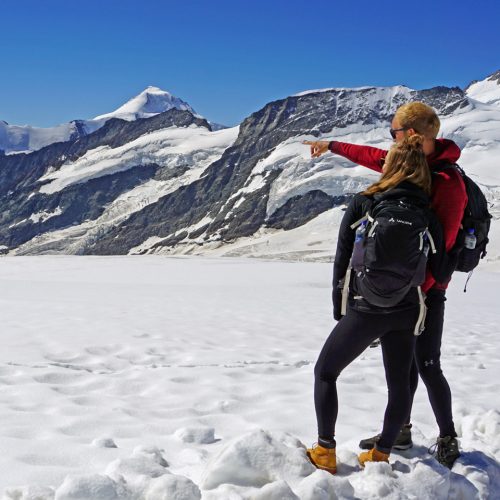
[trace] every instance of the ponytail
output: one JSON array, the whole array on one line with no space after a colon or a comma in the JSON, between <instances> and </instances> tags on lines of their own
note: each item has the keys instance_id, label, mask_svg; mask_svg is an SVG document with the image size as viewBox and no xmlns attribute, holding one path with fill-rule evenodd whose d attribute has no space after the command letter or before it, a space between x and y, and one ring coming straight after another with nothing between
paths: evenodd
<instances>
[{"instance_id":1,"label":"ponytail","mask_svg":"<svg viewBox=\"0 0 500 500\"><path fill-rule=\"evenodd\" d=\"M412 182L422 189L429 195L431 191L431 174L422 148L424 140L423 136L419 134L413 134L402 141L393 145L386 156L382 175L379 181L373 184L362 193L365 195L370 195L390 189L405 180Z\"/></svg>"}]
</instances>

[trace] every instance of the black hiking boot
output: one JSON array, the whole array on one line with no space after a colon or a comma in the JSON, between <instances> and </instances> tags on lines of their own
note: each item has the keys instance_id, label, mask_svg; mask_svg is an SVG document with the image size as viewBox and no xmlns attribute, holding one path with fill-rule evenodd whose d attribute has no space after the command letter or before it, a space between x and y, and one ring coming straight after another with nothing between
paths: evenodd
<instances>
[{"instance_id":1,"label":"black hiking boot","mask_svg":"<svg viewBox=\"0 0 500 500\"><path fill-rule=\"evenodd\" d=\"M398 450L405 450L411 448L413 444L411 436L411 424L405 424L400 431L394 443L392 448ZM374 448L376 444L379 440L381 435L380 434L360 441L359 446L362 449L370 450L370 449Z\"/></svg>"},{"instance_id":2,"label":"black hiking boot","mask_svg":"<svg viewBox=\"0 0 500 500\"><path fill-rule=\"evenodd\" d=\"M438 438L434 446L429 449L429 453L434 454L436 453L436 458L439 463L447 468L451 469L456 460L460 457L460 454L458 446L458 442L456 438L451 436L446 436L442 438Z\"/></svg>"}]
</instances>

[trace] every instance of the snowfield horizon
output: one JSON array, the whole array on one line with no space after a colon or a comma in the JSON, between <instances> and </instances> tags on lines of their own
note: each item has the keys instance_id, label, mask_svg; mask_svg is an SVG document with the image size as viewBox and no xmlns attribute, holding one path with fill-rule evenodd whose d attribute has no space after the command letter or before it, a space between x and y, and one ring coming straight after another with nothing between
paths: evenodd
<instances>
[{"instance_id":1,"label":"snowfield horizon","mask_svg":"<svg viewBox=\"0 0 500 500\"><path fill-rule=\"evenodd\" d=\"M437 437L437 428L424 386L417 390L413 416L413 449L392 453L389 464L369 464L363 471L357 464L358 441L379 430L387 397L380 349L369 349L339 377L340 411L337 430L339 465L336 477L315 469L306 458L304 447L317 439L313 400L313 367L320 347L333 326L330 301L331 264L280 262L255 259L145 256L114 257L37 256L0 258L3 346L0 363L1 413L0 492L6 500L135 499L218 499L306 500L368 498L484 499L497 497L500 490L500 439L498 331L499 316L496 295L500 270L499 262L479 266L469 283L467 294L462 291L466 276L457 272L449 288L442 359L453 394L455 420L463 453L451 471L441 466L427 451Z\"/></svg>"}]
</instances>

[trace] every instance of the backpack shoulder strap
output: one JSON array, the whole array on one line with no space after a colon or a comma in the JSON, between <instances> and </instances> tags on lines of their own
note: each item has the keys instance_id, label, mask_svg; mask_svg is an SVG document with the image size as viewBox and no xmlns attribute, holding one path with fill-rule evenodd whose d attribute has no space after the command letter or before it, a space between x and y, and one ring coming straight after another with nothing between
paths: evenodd
<instances>
[{"instance_id":1,"label":"backpack shoulder strap","mask_svg":"<svg viewBox=\"0 0 500 500\"><path fill-rule=\"evenodd\" d=\"M371 219L371 217L367 211L364 216L359 219L352 224L350 225L351 229L355 229L362 224L362 223Z\"/></svg>"},{"instance_id":2,"label":"backpack shoulder strap","mask_svg":"<svg viewBox=\"0 0 500 500\"><path fill-rule=\"evenodd\" d=\"M444 164L437 168L433 168L430 173L437 173L445 171L447 169L452 169L458 171L462 178L466 176L465 172L458 164L454 163L446 163L448 164Z\"/></svg>"},{"instance_id":3,"label":"backpack shoulder strap","mask_svg":"<svg viewBox=\"0 0 500 500\"><path fill-rule=\"evenodd\" d=\"M341 294L341 316L345 316L347 312L347 303L348 299L352 268L350 265L344 278L344 283Z\"/></svg>"},{"instance_id":4,"label":"backpack shoulder strap","mask_svg":"<svg viewBox=\"0 0 500 500\"><path fill-rule=\"evenodd\" d=\"M351 229L355 229L365 221L372 221L371 214L370 216L371 209L373 205L373 199L371 198L367 198L363 203L362 207L364 215L359 219L350 225Z\"/></svg>"},{"instance_id":5,"label":"backpack shoulder strap","mask_svg":"<svg viewBox=\"0 0 500 500\"><path fill-rule=\"evenodd\" d=\"M434 254L438 253L437 252L434 240L431 234L427 228L425 230L425 235L427 236L430 246L431 252ZM423 248L423 244L422 242L422 246Z\"/></svg>"}]
</instances>

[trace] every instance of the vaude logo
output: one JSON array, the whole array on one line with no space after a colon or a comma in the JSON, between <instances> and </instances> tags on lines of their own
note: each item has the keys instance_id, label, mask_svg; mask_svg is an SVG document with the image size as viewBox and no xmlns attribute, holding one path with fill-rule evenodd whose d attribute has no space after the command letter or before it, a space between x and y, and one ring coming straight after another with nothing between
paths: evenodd
<instances>
[{"instance_id":1,"label":"vaude logo","mask_svg":"<svg viewBox=\"0 0 500 500\"><path fill-rule=\"evenodd\" d=\"M390 217L389 222L394 223L399 223L408 225L412 226L412 222L402 220L398 219L391 218Z\"/></svg>"}]
</instances>

